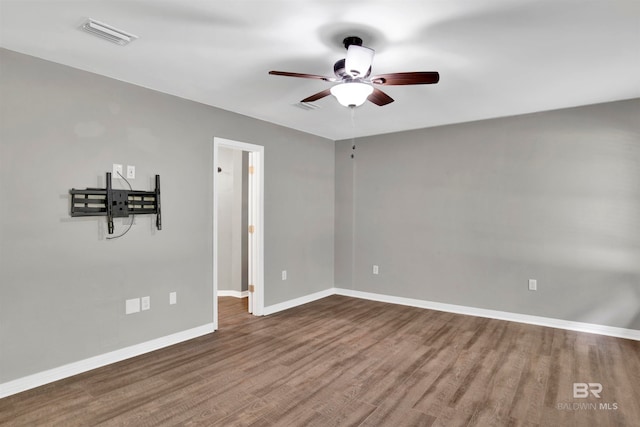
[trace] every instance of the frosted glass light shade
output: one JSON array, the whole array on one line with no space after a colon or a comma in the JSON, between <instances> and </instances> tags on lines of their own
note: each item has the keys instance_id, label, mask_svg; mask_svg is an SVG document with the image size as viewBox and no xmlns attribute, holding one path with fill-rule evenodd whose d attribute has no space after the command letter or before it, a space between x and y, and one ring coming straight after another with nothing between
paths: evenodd
<instances>
[{"instance_id":1,"label":"frosted glass light shade","mask_svg":"<svg viewBox=\"0 0 640 427\"><path fill-rule=\"evenodd\" d=\"M336 97L336 98L341 105L348 107L357 107L363 104L367 99L369 95L373 92L373 88L371 85L359 82L346 82L348 83L343 83L333 86L330 90L331 94Z\"/></svg>"},{"instance_id":2,"label":"frosted glass light shade","mask_svg":"<svg viewBox=\"0 0 640 427\"><path fill-rule=\"evenodd\" d=\"M361 46L354 45L350 45L347 51L347 55L345 61L345 69L347 73L354 77L362 77L366 75L372 64L372 62L375 51L372 49Z\"/></svg>"}]
</instances>

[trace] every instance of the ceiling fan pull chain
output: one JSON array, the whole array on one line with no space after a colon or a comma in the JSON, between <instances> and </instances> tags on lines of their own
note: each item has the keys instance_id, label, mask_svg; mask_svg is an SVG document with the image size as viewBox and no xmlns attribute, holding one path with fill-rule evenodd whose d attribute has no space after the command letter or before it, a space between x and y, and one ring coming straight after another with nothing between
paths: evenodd
<instances>
[{"instance_id":1,"label":"ceiling fan pull chain","mask_svg":"<svg viewBox=\"0 0 640 427\"><path fill-rule=\"evenodd\" d=\"M356 133L355 126L355 114L356 108L354 107L350 107L351 113L351 117L352 137L352 148L351 159L355 159L355 152L356 148L355 139L355 131Z\"/></svg>"}]
</instances>

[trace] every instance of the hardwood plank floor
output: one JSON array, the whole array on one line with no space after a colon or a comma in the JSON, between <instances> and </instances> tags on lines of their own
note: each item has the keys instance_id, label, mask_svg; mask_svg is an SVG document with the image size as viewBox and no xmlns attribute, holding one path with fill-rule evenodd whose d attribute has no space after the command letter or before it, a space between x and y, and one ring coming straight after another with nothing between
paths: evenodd
<instances>
[{"instance_id":1,"label":"hardwood plank floor","mask_svg":"<svg viewBox=\"0 0 640 427\"><path fill-rule=\"evenodd\" d=\"M576 332L374 302L339 296L333 296L267 317L254 317L247 313L246 299L219 298L220 326L217 332L0 400L0 425L23 426L193 426L197 425L314 426L640 426L640 342ZM573 398L573 382L602 384L601 397Z\"/></svg>"}]
</instances>

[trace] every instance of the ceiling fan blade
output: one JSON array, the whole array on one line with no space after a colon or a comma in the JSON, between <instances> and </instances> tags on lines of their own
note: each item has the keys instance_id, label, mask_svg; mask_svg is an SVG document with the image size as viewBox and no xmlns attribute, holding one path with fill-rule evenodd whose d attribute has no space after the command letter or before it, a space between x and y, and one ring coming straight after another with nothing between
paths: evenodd
<instances>
[{"instance_id":1,"label":"ceiling fan blade","mask_svg":"<svg viewBox=\"0 0 640 427\"><path fill-rule=\"evenodd\" d=\"M332 82L336 79L329 77L311 74L299 73L288 72L280 71L269 71L269 74L272 75L284 76L293 77L303 78L316 79Z\"/></svg>"},{"instance_id":2,"label":"ceiling fan blade","mask_svg":"<svg viewBox=\"0 0 640 427\"><path fill-rule=\"evenodd\" d=\"M429 84L436 84L439 80L439 72L402 72L400 73L393 73L377 75L370 78L370 81L375 84L384 85L406 85Z\"/></svg>"},{"instance_id":3,"label":"ceiling fan blade","mask_svg":"<svg viewBox=\"0 0 640 427\"><path fill-rule=\"evenodd\" d=\"M308 97L300 101L300 102L304 103L309 102L313 102L325 97L331 94L330 89L327 89L322 91Z\"/></svg>"},{"instance_id":4,"label":"ceiling fan blade","mask_svg":"<svg viewBox=\"0 0 640 427\"><path fill-rule=\"evenodd\" d=\"M367 99L371 102L379 106L383 106L388 104L395 101L394 100L394 99L382 91L376 88L373 88L373 92L369 96Z\"/></svg>"}]
</instances>

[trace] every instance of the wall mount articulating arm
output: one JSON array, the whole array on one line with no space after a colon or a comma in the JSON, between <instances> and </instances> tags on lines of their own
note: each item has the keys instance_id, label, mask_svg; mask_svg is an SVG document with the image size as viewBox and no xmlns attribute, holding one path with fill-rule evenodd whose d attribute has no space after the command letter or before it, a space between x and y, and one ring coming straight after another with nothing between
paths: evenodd
<instances>
[{"instance_id":1,"label":"wall mount articulating arm","mask_svg":"<svg viewBox=\"0 0 640 427\"><path fill-rule=\"evenodd\" d=\"M87 188L83 190L75 189L70 189L71 199L71 217L101 216L107 216L108 234L113 234L114 230L113 218L129 217L129 215L150 214L156 214L156 226L158 230L162 229L161 221L160 188L160 175L155 175L155 191L119 190L113 190L111 173L106 172L106 188Z\"/></svg>"}]
</instances>

